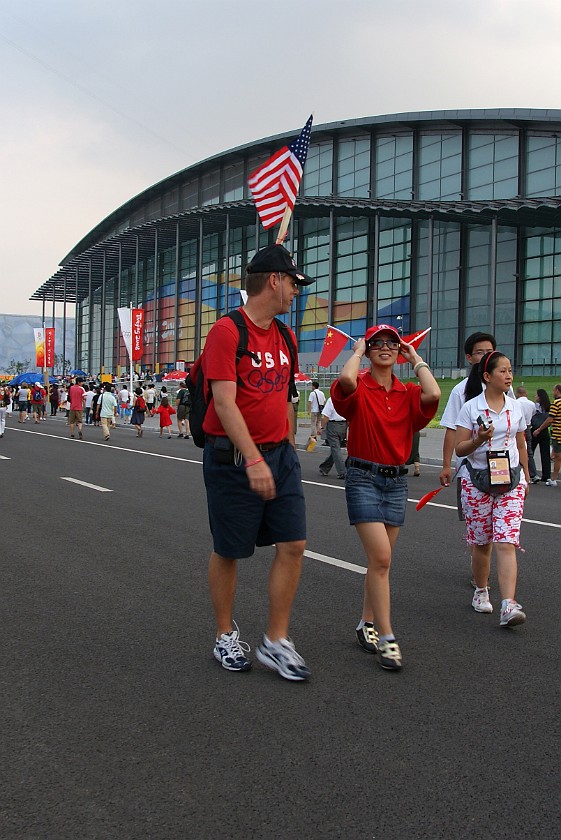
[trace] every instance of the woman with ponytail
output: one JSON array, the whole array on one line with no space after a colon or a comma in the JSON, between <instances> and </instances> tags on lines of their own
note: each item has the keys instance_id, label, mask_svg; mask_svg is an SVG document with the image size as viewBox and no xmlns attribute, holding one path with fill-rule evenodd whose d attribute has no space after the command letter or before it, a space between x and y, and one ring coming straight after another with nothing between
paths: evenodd
<instances>
[{"instance_id":1,"label":"woman with ponytail","mask_svg":"<svg viewBox=\"0 0 561 840\"><path fill-rule=\"evenodd\" d=\"M525 438L526 422L518 401L507 396L513 380L510 360L500 351L494 350L486 354L476 368L479 384L475 382L475 373L471 384L476 393L463 406L457 419L455 448L457 456L466 459L459 473L462 490L462 503L467 529L467 541L472 547L472 564L476 587L472 602L474 610L481 613L493 613L493 607L489 598L488 582L492 549L495 545L499 586L501 596L500 627L511 627L524 622L527 618L515 598L517 571L516 547L519 547L520 528L525 500L529 489L528 459Z\"/></svg>"}]
</instances>

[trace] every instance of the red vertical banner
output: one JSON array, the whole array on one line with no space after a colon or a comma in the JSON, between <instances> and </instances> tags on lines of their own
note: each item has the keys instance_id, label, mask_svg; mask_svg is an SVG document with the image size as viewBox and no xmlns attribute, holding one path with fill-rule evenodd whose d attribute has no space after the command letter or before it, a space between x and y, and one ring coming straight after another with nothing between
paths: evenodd
<instances>
[{"instance_id":1,"label":"red vertical banner","mask_svg":"<svg viewBox=\"0 0 561 840\"><path fill-rule=\"evenodd\" d=\"M142 359L143 351L143 337L144 315L144 310L133 308L132 311L132 344L131 361L138 361Z\"/></svg>"},{"instance_id":2,"label":"red vertical banner","mask_svg":"<svg viewBox=\"0 0 561 840\"><path fill-rule=\"evenodd\" d=\"M54 366L55 335L55 328L45 328L45 367L49 368Z\"/></svg>"}]
</instances>

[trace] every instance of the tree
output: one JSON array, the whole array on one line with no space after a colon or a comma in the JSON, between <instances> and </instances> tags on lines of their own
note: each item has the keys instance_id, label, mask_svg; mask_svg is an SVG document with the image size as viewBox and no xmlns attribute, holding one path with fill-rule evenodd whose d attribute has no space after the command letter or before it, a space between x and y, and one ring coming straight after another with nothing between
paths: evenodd
<instances>
[{"instance_id":1,"label":"tree","mask_svg":"<svg viewBox=\"0 0 561 840\"><path fill-rule=\"evenodd\" d=\"M6 369L6 372L15 376L22 373L29 371L30 365L31 364L29 359L22 362L11 359Z\"/></svg>"},{"instance_id":2,"label":"tree","mask_svg":"<svg viewBox=\"0 0 561 840\"><path fill-rule=\"evenodd\" d=\"M70 360L64 358L62 353L60 354L55 354L54 359L54 367L55 373L64 374L70 371L72 366Z\"/></svg>"}]
</instances>

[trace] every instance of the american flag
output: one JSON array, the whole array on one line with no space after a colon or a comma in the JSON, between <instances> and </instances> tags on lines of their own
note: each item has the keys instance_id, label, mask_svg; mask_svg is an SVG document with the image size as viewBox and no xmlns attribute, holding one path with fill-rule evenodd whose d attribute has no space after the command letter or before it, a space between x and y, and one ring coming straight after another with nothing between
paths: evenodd
<instances>
[{"instance_id":1,"label":"american flag","mask_svg":"<svg viewBox=\"0 0 561 840\"><path fill-rule=\"evenodd\" d=\"M293 209L309 147L313 115L311 115L297 139L277 152L260 167L251 174L248 183L254 199L257 211L261 219L264 229L268 229L281 221L286 207Z\"/></svg>"}]
</instances>

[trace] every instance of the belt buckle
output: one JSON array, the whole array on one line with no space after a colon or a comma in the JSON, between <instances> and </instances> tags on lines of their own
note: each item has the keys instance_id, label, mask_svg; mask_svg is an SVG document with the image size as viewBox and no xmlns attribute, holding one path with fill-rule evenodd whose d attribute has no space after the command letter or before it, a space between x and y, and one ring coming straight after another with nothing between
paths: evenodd
<instances>
[{"instance_id":1,"label":"belt buckle","mask_svg":"<svg viewBox=\"0 0 561 840\"><path fill-rule=\"evenodd\" d=\"M379 466L377 472L385 477L395 478L398 474L398 468L391 466Z\"/></svg>"}]
</instances>

